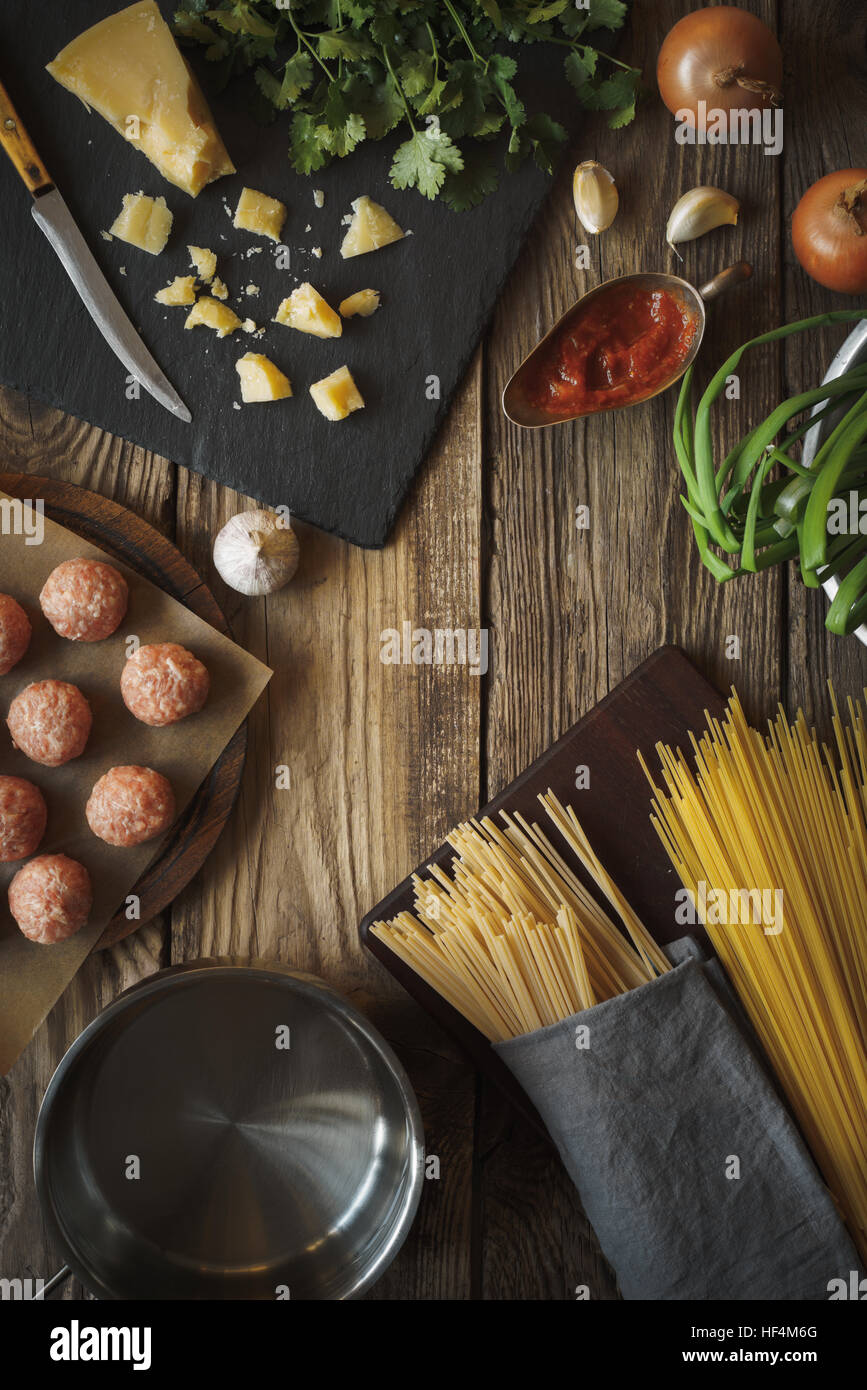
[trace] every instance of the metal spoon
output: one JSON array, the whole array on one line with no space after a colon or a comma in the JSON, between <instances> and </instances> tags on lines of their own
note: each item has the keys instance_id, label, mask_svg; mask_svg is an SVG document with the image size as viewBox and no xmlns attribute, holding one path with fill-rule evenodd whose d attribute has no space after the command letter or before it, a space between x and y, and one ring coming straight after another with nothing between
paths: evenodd
<instances>
[{"instance_id":1,"label":"metal spoon","mask_svg":"<svg viewBox=\"0 0 867 1390\"><path fill-rule=\"evenodd\" d=\"M512 422L524 428L536 428L570 421L585 416L641 403L665 391L684 374L695 358L702 342L706 322L705 303L752 277L752 265L742 260L721 271L698 289L684 279L670 274L645 272L610 279L589 291L573 304L525 358L505 387L502 398L503 411ZM687 356L676 368L668 380L627 403L584 409L565 416L556 417L528 401L527 390L533 374L531 368L554 336L593 299L613 286L628 284L650 290L664 290L677 297L697 323L697 330Z\"/></svg>"}]
</instances>

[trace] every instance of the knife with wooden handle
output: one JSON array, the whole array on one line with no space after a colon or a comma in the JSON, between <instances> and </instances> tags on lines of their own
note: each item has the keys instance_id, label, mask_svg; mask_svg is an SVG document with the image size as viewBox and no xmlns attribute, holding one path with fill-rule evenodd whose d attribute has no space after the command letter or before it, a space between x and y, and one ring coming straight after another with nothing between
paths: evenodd
<instances>
[{"instance_id":1,"label":"knife with wooden handle","mask_svg":"<svg viewBox=\"0 0 867 1390\"><path fill-rule=\"evenodd\" d=\"M110 287L19 118L4 88L0 82L0 142L34 199L32 215L54 249L88 311L113 352L150 395L173 414L188 423L193 419L190 412L149 352Z\"/></svg>"}]
</instances>

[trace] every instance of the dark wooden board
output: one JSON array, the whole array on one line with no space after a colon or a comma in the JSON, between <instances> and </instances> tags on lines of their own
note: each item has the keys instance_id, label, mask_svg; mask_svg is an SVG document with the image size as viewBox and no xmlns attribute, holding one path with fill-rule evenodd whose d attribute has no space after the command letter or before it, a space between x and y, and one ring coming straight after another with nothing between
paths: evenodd
<instances>
[{"instance_id":1,"label":"dark wooden board","mask_svg":"<svg viewBox=\"0 0 867 1390\"><path fill-rule=\"evenodd\" d=\"M652 655L477 814L495 818L502 807L539 823L562 850L563 846L538 801L538 795L551 788L562 802L574 806L598 856L656 940L662 945L684 934L684 928L675 922L676 891L680 886L650 822L650 790L635 753L640 749L652 770L656 764L654 746L659 742L685 746L689 731L704 728L706 710L718 715L725 701L676 646L665 646ZM510 1073L483 1036L369 931L374 921L391 919L414 904L410 875L363 919L359 931L364 945L450 1033L472 1057L479 1069L507 1093L519 1111L541 1129L541 1121ZM415 872L421 874L432 864L448 865L455 852L444 843ZM578 766L589 768L589 786L579 791L574 788Z\"/></svg>"},{"instance_id":2,"label":"dark wooden board","mask_svg":"<svg viewBox=\"0 0 867 1390\"><path fill-rule=\"evenodd\" d=\"M392 190L387 175L395 140L363 144L350 157L307 179L294 173L288 164L286 119L266 128L255 124L236 85L211 101L216 119L239 173L216 181L194 200L165 182L145 158L48 75L43 66L77 33L120 6L103 0L69 0L46 9L24 0L6 0L0 10L3 75L25 125L126 311L194 416L192 427L177 420L142 392L138 400L126 399L125 372L97 332L50 247L30 219L30 197L7 159L0 163L0 288L6 319L0 346L0 380L271 505L286 505L299 517L363 546L382 546L410 483L429 447L550 182L532 165L502 180L499 191L478 208L459 215L410 191ZM261 341L240 332L220 341L206 328L184 333L185 310L155 304L152 295L174 275L188 272L187 242L217 250L232 306L268 329ZM342 339L323 342L270 322L280 299L307 278L333 303L367 285L383 290L383 306L373 318L348 321ZM119 211L123 194L140 190L165 197L176 218L168 247L158 258L100 236ZM364 192L382 202L412 236L378 253L343 261L338 250L351 200ZM278 197L290 208L283 237L292 254L289 270L277 268L271 243L234 229L223 202L233 209L244 184ZM269 354L293 379L294 399L240 410L235 360L251 348ZM562 53L541 46L530 54L523 95L573 126L576 102L562 74ZM324 421L309 398L308 385L346 362L356 377L367 407L339 424ZM190 61L207 82L207 63L193 50ZM440 399L428 399L426 382L438 376ZM317 186L326 192L324 209L315 209L312 193ZM258 298L243 297L247 282L260 285ZM173 0L162 0L163 14L172 15Z\"/></svg>"},{"instance_id":3,"label":"dark wooden board","mask_svg":"<svg viewBox=\"0 0 867 1390\"><path fill-rule=\"evenodd\" d=\"M46 516L133 568L226 636L231 636L229 626L209 589L173 544L142 519L118 503L72 484L30 474L0 474L0 489L11 495L44 500ZM159 854L132 890L140 899L140 919L131 923L121 911L112 919L96 946L102 950L127 936L162 912L198 872L222 832L239 792L246 754L247 725L245 720L234 735L170 833Z\"/></svg>"}]
</instances>

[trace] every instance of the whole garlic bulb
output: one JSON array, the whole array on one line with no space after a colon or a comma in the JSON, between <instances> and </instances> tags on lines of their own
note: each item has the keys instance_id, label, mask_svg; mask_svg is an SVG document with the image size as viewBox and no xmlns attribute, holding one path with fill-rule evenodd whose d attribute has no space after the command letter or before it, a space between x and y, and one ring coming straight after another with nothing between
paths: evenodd
<instances>
[{"instance_id":1,"label":"whole garlic bulb","mask_svg":"<svg viewBox=\"0 0 867 1390\"><path fill-rule=\"evenodd\" d=\"M216 537L213 553L215 567L225 582L240 593L252 596L266 595L284 587L296 572L299 561L299 543L291 527L273 512L257 509L236 515L227 522Z\"/></svg>"},{"instance_id":2,"label":"whole garlic bulb","mask_svg":"<svg viewBox=\"0 0 867 1390\"><path fill-rule=\"evenodd\" d=\"M598 234L610 227L616 217L619 205L619 196L613 176L597 161L584 161L576 167L573 176L573 201L578 218L585 230L594 235Z\"/></svg>"}]
</instances>

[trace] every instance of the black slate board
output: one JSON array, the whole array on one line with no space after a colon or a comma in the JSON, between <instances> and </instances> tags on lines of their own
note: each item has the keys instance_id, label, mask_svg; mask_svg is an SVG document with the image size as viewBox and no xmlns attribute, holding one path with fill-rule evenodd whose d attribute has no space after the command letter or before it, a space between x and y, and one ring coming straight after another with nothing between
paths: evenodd
<instances>
[{"instance_id":1,"label":"black slate board","mask_svg":"<svg viewBox=\"0 0 867 1390\"><path fill-rule=\"evenodd\" d=\"M0 10L1 75L40 153L114 289L151 351L194 415L192 427L175 419L142 391L139 400L126 399L126 375L92 323L30 213L30 198L7 159L0 159L0 288L5 327L0 339L0 381L188 466L271 506L288 505L294 515L362 546L381 547L458 384L550 181L532 166L502 179L499 191L477 209L461 214L389 186L387 173L395 140L372 143L308 179L294 174L287 161L287 121L259 127L247 113L237 86L211 100L215 118L239 172L206 188L195 201L165 182L145 158L48 75L43 67L74 35L122 5L111 0L4 0ZM186 243L210 246L221 256L218 271L230 289L230 305L268 328L261 340L239 333L220 341L206 328L184 333L185 309L157 306L152 296L172 275L189 273ZM322 342L269 322L280 299L307 278L333 303L367 285L383 290L383 307L372 319L348 321L342 339ZM169 244L158 258L100 236L119 211L124 192L164 195L176 218ZM412 236L378 253L343 262L338 250L350 201L364 192L382 202ZM283 238L293 254L290 270L276 268L272 243L235 230L223 203L233 208L244 184L278 197L290 207ZM247 350L266 352L292 378L293 400L240 409L236 359ZM534 48L523 93L568 125L576 110L556 50ZM333 424L319 416L306 388L345 362L355 376L368 408ZM440 400L426 399L426 378L440 377ZM207 86L207 63L188 49L193 65ZM261 286L259 297L235 299L249 282ZM324 209L313 206L316 186L326 193ZM324 248L321 261L310 254L314 244ZM175 6L164 0L160 7L169 18Z\"/></svg>"}]
</instances>

